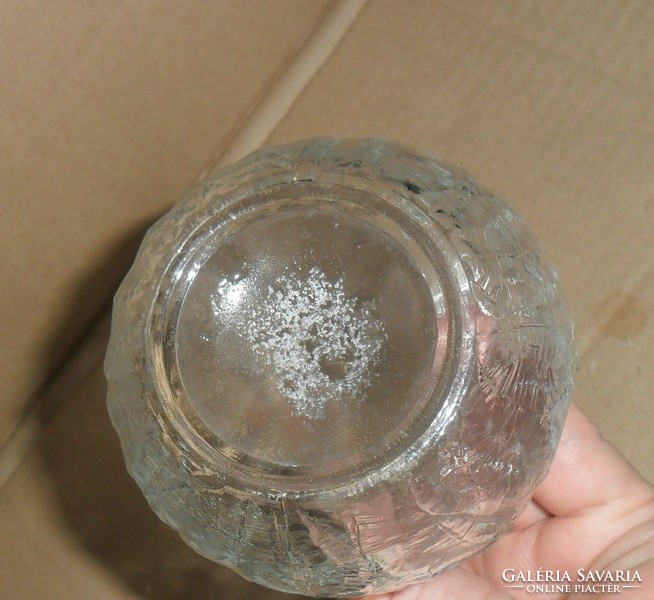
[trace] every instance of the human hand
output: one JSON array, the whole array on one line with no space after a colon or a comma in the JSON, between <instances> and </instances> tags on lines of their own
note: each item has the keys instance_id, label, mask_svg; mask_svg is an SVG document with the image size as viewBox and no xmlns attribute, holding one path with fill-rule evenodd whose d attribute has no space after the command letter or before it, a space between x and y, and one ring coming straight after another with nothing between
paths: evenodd
<instances>
[{"instance_id":1,"label":"human hand","mask_svg":"<svg viewBox=\"0 0 654 600\"><path fill-rule=\"evenodd\" d=\"M593 599L616 598L616 591L574 593L578 569L612 571L637 570L642 583L635 583L638 587L621 590L628 600L654 598L654 488L647 484L613 446L602 439L597 429L573 402L570 409L551 470L510 532L480 554L455 568L445 571L432 581L413 585L394 593L368 596L368 600L530 600ZM505 569L536 574L538 569L570 573L572 593L528 592L526 583L522 588L506 588L511 584L501 578Z\"/></svg>"}]
</instances>

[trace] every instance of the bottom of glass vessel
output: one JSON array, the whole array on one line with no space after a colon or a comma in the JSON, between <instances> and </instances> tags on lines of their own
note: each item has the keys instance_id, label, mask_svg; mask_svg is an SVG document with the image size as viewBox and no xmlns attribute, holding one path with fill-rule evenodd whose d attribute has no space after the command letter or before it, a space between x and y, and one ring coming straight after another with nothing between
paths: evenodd
<instances>
[{"instance_id":1,"label":"bottom of glass vessel","mask_svg":"<svg viewBox=\"0 0 654 600\"><path fill-rule=\"evenodd\" d=\"M410 433L432 398L447 341L446 307L439 277L412 232L388 216L353 203L315 198L267 202L240 216L238 230L223 223L208 236L194 265L186 267L188 284L180 296L171 328L182 396L207 442L231 459L275 474L329 474L365 463L412 437Z\"/></svg>"},{"instance_id":2,"label":"bottom of glass vessel","mask_svg":"<svg viewBox=\"0 0 654 600\"><path fill-rule=\"evenodd\" d=\"M198 185L152 229L118 295L106 364L111 417L120 435L128 467L156 513L202 555L229 566L253 581L285 591L333 598L387 592L430 577L482 550L509 528L547 471L562 427L574 373L571 324L558 295L555 278L521 221L503 203L435 160L418 157L384 141L317 140L260 153Z\"/></svg>"}]
</instances>

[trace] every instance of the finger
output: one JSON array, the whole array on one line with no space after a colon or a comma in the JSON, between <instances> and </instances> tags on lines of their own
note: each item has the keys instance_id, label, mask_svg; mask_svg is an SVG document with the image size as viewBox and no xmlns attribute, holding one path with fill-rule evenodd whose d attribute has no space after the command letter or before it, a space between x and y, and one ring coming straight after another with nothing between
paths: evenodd
<instances>
[{"instance_id":1,"label":"finger","mask_svg":"<svg viewBox=\"0 0 654 600\"><path fill-rule=\"evenodd\" d=\"M367 596L361 600L515 600L514 596L497 588L489 582L469 571L457 567L446 571L437 576L434 580L424 583L412 585L397 592L387 594Z\"/></svg>"},{"instance_id":2,"label":"finger","mask_svg":"<svg viewBox=\"0 0 654 600\"><path fill-rule=\"evenodd\" d=\"M576 405L572 403L550 473L536 491L534 499L543 509L557 516L568 516L589 508L605 505L619 499L630 499L636 505L642 504L644 498L652 495L652 489L612 445L603 440L597 428L593 425Z\"/></svg>"},{"instance_id":3,"label":"finger","mask_svg":"<svg viewBox=\"0 0 654 600\"><path fill-rule=\"evenodd\" d=\"M533 499L527 506L523 512L519 515L514 523L513 528L514 531L525 529L533 525L537 522L551 517L552 515L536 502Z\"/></svg>"}]
</instances>

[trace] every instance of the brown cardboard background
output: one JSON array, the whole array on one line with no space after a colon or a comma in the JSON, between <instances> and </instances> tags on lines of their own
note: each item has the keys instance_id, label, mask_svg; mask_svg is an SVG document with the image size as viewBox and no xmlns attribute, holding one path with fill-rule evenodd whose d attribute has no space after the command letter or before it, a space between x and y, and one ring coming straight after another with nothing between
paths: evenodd
<instances>
[{"instance_id":1,"label":"brown cardboard background","mask_svg":"<svg viewBox=\"0 0 654 600\"><path fill-rule=\"evenodd\" d=\"M130 261L145 226L162 211L210 165L237 128L321 20L330 3L290 0L272 3L178 2L99 2L65 1L6 2L0 8L0 103L2 216L0 278L3 283L0 380L4 383L0 411L0 442L4 439L35 392L52 373L109 297Z\"/></svg>"},{"instance_id":2,"label":"brown cardboard background","mask_svg":"<svg viewBox=\"0 0 654 600\"><path fill-rule=\"evenodd\" d=\"M0 408L0 440L12 426L37 387L61 361L103 305L129 261L144 223L162 210L207 167L261 139L276 143L321 134L350 136L383 135L423 148L463 167L523 213L557 268L576 320L580 367L575 398L649 480L654 481L652 425L654 262L650 249L654 227L654 37L654 8L647 2L497 0L489 2L369 0L324 65L318 65L295 101L256 118L258 106L281 102L271 90L293 64L306 36L322 36L319 26L333 4L304 2L168 3L165 12L148 3L13 2L0 7L0 95L2 222L2 398ZM78 350L90 359L66 363L62 384L31 412L0 452L0 473L11 477L0 488L0 598L276 598L196 556L151 514L125 471L104 407L104 387L99 362L106 339L105 320Z\"/></svg>"}]
</instances>

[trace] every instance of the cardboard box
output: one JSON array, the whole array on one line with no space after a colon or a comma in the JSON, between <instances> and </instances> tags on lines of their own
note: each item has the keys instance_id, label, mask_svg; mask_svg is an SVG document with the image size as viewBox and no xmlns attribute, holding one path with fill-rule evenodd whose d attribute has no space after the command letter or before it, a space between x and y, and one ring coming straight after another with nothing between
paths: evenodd
<instances>
[{"instance_id":1,"label":"cardboard box","mask_svg":"<svg viewBox=\"0 0 654 600\"><path fill-rule=\"evenodd\" d=\"M153 516L123 468L119 447L106 415L101 364L107 333L107 311L113 291L131 262L145 227L207 170L236 159L255 147L320 135L351 137L381 135L418 147L459 164L524 215L560 274L563 289L575 317L580 367L574 398L648 480L654 481L653 403L654 225L654 6L647 2L500 0L362 1L292 0L237 2L36 2L5 2L0 9L0 119L2 222L0 374L4 391L0 407L0 598L281 598L199 558Z\"/></svg>"}]
</instances>

